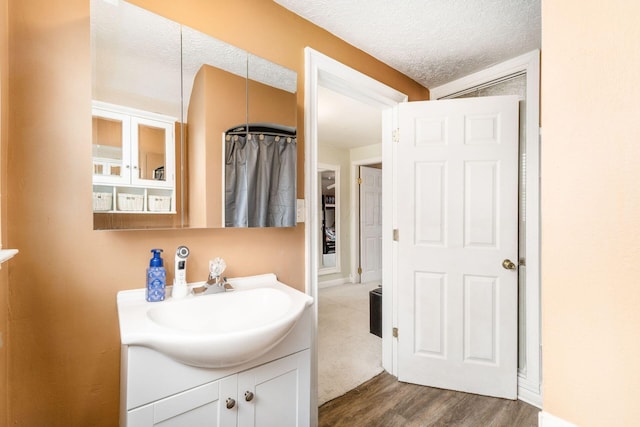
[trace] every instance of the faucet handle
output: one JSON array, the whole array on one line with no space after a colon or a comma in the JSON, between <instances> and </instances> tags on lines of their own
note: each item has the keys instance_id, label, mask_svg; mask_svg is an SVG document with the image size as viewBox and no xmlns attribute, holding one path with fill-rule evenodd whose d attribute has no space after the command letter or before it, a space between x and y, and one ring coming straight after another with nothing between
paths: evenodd
<instances>
[{"instance_id":1,"label":"faucet handle","mask_svg":"<svg viewBox=\"0 0 640 427\"><path fill-rule=\"evenodd\" d=\"M221 276L224 271L226 267L226 263L225 262L222 258L218 257L214 259L209 261L209 267L210 275L213 277L217 277Z\"/></svg>"}]
</instances>

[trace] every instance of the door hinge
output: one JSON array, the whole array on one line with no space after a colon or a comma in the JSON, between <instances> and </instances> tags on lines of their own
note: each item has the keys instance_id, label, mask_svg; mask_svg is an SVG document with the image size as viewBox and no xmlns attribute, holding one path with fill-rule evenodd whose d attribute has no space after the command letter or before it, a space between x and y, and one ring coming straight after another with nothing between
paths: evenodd
<instances>
[{"instance_id":1,"label":"door hinge","mask_svg":"<svg viewBox=\"0 0 640 427\"><path fill-rule=\"evenodd\" d=\"M393 229L393 241L399 241L399 230L397 229Z\"/></svg>"},{"instance_id":2,"label":"door hinge","mask_svg":"<svg viewBox=\"0 0 640 427\"><path fill-rule=\"evenodd\" d=\"M392 133L392 140L394 143L398 143L400 140L399 133L399 129L394 129Z\"/></svg>"},{"instance_id":3,"label":"door hinge","mask_svg":"<svg viewBox=\"0 0 640 427\"><path fill-rule=\"evenodd\" d=\"M360 185L362 184L362 178L357 178L357 184Z\"/></svg>"},{"instance_id":4,"label":"door hinge","mask_svg":"<svg viewBox=\"0 0 640 427\"><path fill-rule=\"evenodd\" d=\"M360 276L362 273L362 268L360 267L358 267L357 271Z\"/></svg>"},{"instance_id":5,"label":"door hinge","mask_svg":"<svg viewBox=\"0 0 640 427\"><path fill-rule=\"evenodd\" d=\"M393 328L392 329L392 335L394 338L398 338L398 329L399 328L395 327Z\"/></svg>"}]
</instances>

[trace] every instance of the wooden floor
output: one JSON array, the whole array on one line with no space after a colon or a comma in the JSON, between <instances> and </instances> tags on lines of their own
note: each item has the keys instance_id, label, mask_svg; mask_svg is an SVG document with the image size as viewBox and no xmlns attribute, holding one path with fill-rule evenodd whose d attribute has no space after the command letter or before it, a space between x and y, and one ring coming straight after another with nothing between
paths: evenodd
<instances>
[{"instance_id":1,"label":"wooden floor","mask_svg":"<svg viewBox=\"0 0 640 427\"><path fill-rule=\"evenodd\" d=\"M388 373L384 372L344 395L322 405L319 409L319 427L359 426L374 427L414 426L418 427L435 426L479 426L538 427L538 409L521 401L513 401L398 382L396 378Z\"/></svg>"}]
</instances>

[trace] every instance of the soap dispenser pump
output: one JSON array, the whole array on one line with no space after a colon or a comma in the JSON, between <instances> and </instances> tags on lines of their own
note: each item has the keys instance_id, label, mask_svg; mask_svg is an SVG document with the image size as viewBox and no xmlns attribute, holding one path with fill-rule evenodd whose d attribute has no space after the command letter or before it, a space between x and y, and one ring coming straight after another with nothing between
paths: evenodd
<instances>
[{"instance_id":1,"label":"soap dispenser pump","mask_svg":"<svg viewBox=\"0 0 640 427\"><path fill-rule=\"evenodd\" d=\"M165 300L166 280L166 271L163 265L163 261L160 255L163 251L162 249L152 249L153 257L151 258L147 272L146 300L150 302L156 302Z\"/></svg>"}]
</instances>

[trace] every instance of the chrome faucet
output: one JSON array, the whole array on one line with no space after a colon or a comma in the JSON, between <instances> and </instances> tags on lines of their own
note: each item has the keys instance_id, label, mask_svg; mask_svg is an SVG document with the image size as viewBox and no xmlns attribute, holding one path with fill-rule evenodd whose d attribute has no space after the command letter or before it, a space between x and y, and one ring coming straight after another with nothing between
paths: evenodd
<instances>
[{"instance_id":1,"label":"chrome faucet","mask_svg":"<svg viewBox=\"0 0 640 427\"><path fill-rule=\"evenodd\" d=\"M208 280L201 286L192 288L192 293L197 296L199 295L214 294L234 290L232 286L228 283L226 277L222 278L221 280L219 276L213 276L210 274Z\"/></svg>"},{"instance_id":2,"label":"chrome faucet","mask_svg":"<svg viewBox=\"0 0 640 427\"><path fill-rule=\"evenodd\" d=\"M213 294L233 290L233 287L227 282L226 277L221 278L222 273L226 267L225 261L220 258L215 258L214 260L210 260L209 265L209 273L208 280L201 286L192 288L192 293L195 295Z\"/></svg>"}]
</instances>

